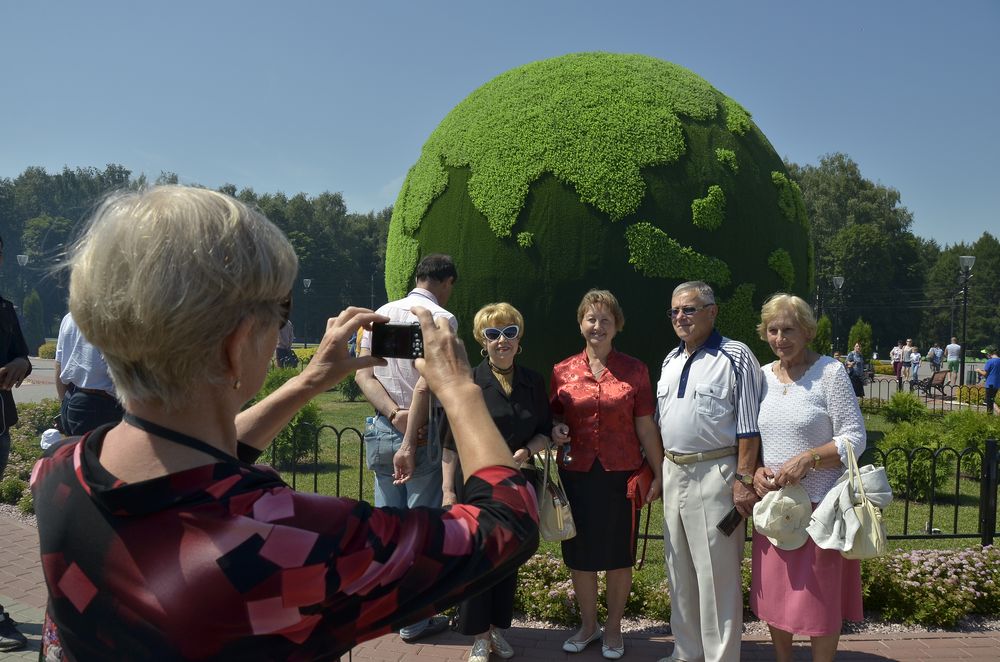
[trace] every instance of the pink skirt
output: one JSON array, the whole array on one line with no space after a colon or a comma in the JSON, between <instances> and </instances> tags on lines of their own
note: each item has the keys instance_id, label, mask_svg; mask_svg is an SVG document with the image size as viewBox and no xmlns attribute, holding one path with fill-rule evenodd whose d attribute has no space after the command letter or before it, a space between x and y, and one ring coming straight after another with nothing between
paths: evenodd
<instances>
[{"instance_id":1,"label":"pink skirt","mask_svg":"<svg viewBox=\"0 0 1000 662\"><path fill-rule=\"evenodd\" d=\"M750 608L762 620L779 629L795 634L811 636L824 636L841 633L844 620L863 621L862 595L860 561L845 559L839 551L819 549L810 537L801 548L793 550L781 550L773 546L767 538L754 531L752 542L752 574L750 596Z\"/></svg>"}]
</instances>

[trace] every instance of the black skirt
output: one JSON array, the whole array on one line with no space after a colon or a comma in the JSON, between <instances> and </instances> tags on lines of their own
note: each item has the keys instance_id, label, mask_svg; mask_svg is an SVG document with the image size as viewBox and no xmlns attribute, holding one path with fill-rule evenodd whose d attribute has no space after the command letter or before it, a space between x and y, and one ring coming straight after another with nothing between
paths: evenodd
<instances>
[{"instance_id":1,"label":"black skirt","mask_svg":"<svg viewBox=\"0 0 1000 662\"><path fill-rule=\"evenodd\" d=\"M632 566L634 562L637 538L632 531L633 510L626 496L626 483L633 471L605 471L597 458L589 472L573 472L560 468L560 475L570 504L577 533L575 537L562 543L563 560L570 569L582 571L596 571L620 569Z\"/></svg>"}]
</instances>

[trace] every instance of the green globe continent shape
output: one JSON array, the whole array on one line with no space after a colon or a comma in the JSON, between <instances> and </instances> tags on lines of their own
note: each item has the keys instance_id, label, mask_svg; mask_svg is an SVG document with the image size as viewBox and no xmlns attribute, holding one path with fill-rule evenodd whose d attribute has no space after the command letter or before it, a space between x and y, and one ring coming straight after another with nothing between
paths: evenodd
<instances>
[{"instance_id":1,"label":"green globe continent shape","mask_svg":"<svg viewBox=\"0 0 1000 662\"><path fill-rule=\"evenodd\" d=\"M812 291L812 244L801 194L781 160L744 108L683 67L648 56L596 52L567 55L514 68L475 90L446 116L424 145L420 158L406 176L392 214L386 256L386 286L390 299L402 297L411 286L416 265L422 255L440 252L454 256L460 277L447 307L458 316L461 334L473 352L478 346L471 332L474 313L488 302L509 301L526 317L521 362L547 374L553 364L583 348L575 313L582 295L592 287L609 289L618 297L626 317L625 329L615 338L615 347L644 361L653 371L676 341L667 316L672 288L689 279L711 283L721 308L716 326L725 334L748 343L762 359L770 354L755 332L761 302L777 290L804 295Z\"/></svg>"}]
</instances>

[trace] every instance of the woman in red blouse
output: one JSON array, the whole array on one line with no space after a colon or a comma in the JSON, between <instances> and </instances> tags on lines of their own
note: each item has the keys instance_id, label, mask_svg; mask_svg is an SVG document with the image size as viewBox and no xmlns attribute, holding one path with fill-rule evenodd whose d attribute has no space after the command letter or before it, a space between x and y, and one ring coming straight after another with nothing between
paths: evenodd
<instances>
[{"instance_id":1,"label":"woman in red blouse","mask_svg":"<svg viewBox=\"0 0 1000 662\"><path fill-rule=\"evenodd\" d=\"M624 325L624 317L615 295L605 290L590 290L581 301L576 314L586 348L553 367L550 391L550 404L555 422L552 439L561 446L559 454L560 473L573 511L578 535L562 544L564 560L570 569L582 619L581 628L562 645L565 652L578 653L603 635L602 654L607 659L619 659L625 652L620 622L631 586L636 539L632 530L632 508L626 496L626 481L647 460L655 477L645 503L658 499L661 488L662 443L652 417L655 407L648 370L639 360L613 350L612 340ZM607 571L608 618L602 628L597 622L598 571Z\"/></svg>"}]
</instances>

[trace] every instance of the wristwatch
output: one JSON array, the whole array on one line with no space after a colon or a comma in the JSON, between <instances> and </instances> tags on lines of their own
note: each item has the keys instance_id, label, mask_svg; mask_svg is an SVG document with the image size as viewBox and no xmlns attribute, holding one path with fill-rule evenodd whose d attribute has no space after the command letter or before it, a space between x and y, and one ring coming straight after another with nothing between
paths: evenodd
<instances>
[{"instance_id":1,"label":"wristwatch","mask_svg":"<svg viewBox=\"0 0 1000 662\"><path fill-rule=\"evenodd\" d=\"M734 475L736 480L740 482L749 487L753 486L754 479L752 475L742 474L737 471Z\"/></svg>"}]
</instances>

